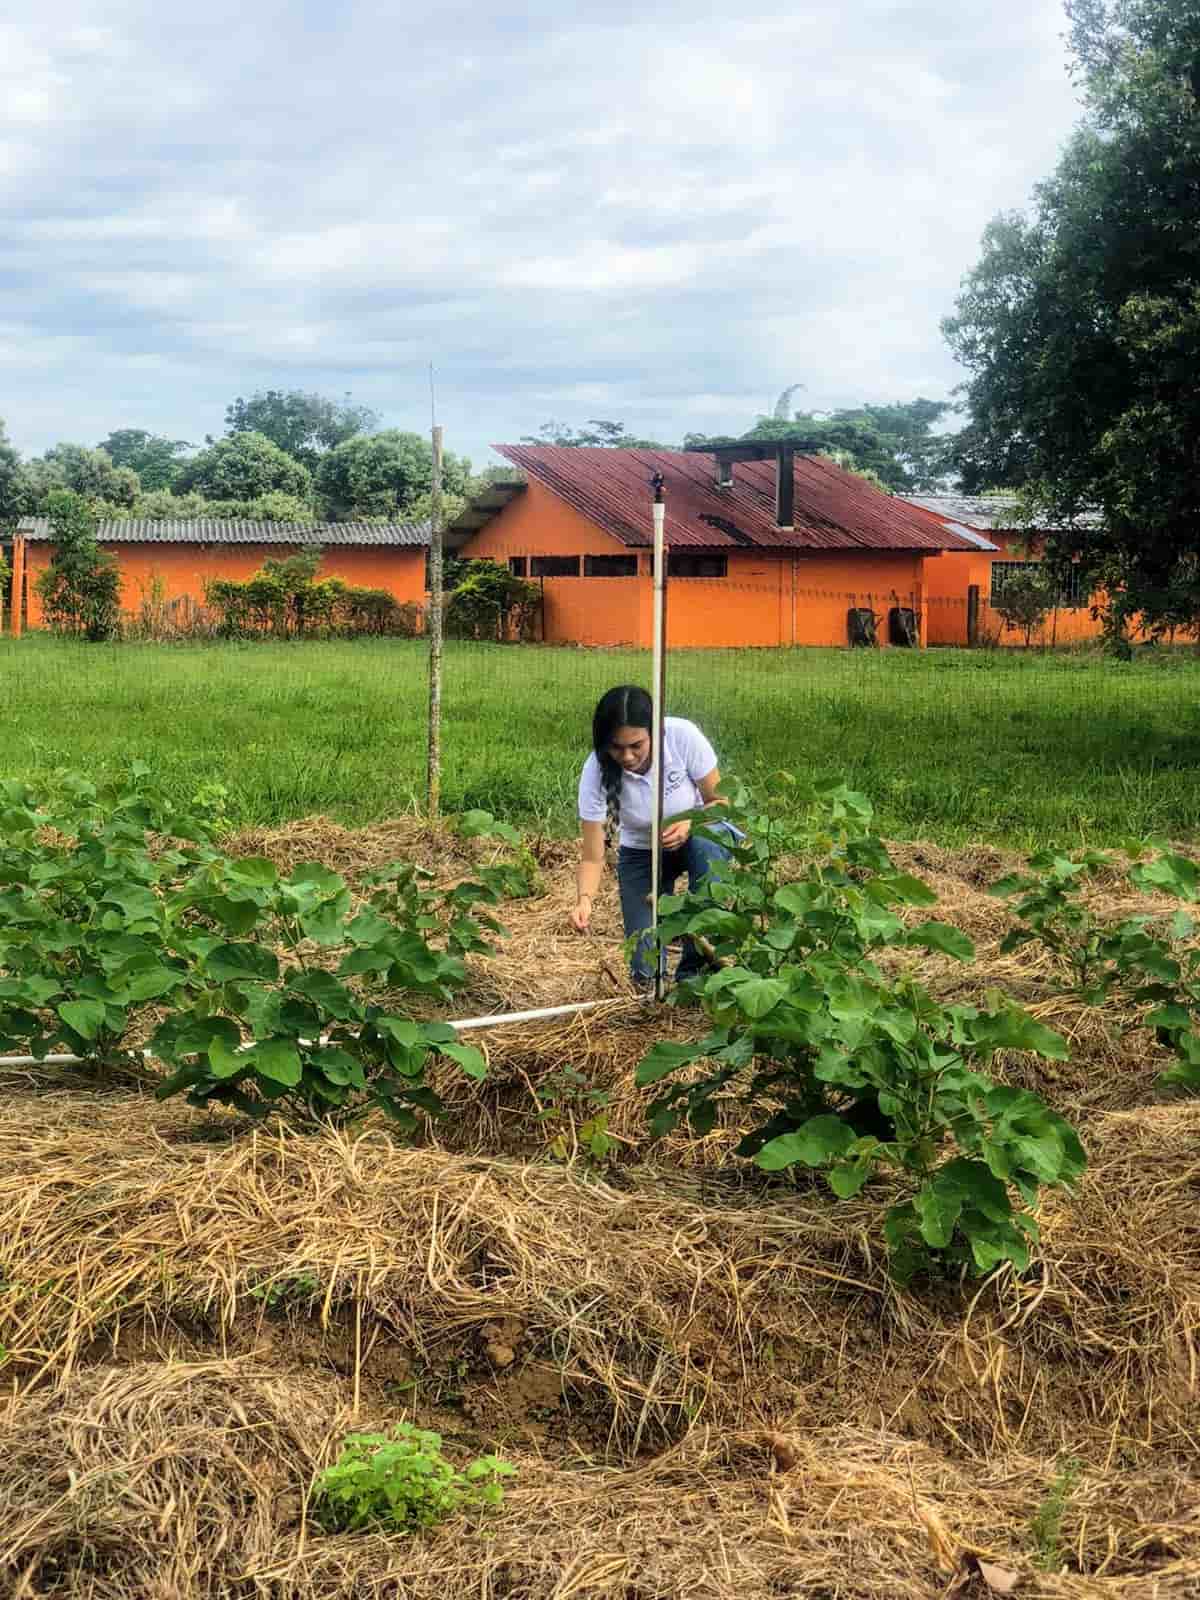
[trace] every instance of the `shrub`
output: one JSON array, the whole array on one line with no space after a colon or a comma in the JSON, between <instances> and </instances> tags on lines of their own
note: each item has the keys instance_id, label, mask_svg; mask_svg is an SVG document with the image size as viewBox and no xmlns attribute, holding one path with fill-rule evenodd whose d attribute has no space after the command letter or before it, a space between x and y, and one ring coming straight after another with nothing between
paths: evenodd
<instances>
[{"instance_id":1,"label":"shrub","mask_svg":"<svg viewBox=\"0 0 1200 1600\"><path fill-rule=\"evenodd\" d=\"M494 1455L480 1457L464 1469L457 1468L441 1454L442 1437L401 1422L389 1434L353 1435L346 1439L340 1459L317 1478L310 1499L315 1520L329 1533L369 1529L408 1533L432 1527L464 1509L498 1507L504 1498L500 1479L516 1474L513 1465Z\"/></svg>"},{"instance_id":2,"label":"shrub","mask_svg":"<svg viewBox=\"0 0 1200 1600\"><path fill-rule=\"evenodd\" d=\"M413 637L420 631L422 612L415 604L398 602L388 591L349 586L337 577L317 579L322 557L318 546L299 549L290 555L265 561L263 567L248 580L210 580L205 589L206 604L217 615L219 632L230 637L273 636L277 637L383 635Z\"/></svg>"},{"instance_id":3,"label":"shrub","mask_svg":"<svg viewBox=\"0 0 1200 1600\"><path fill-rule=\"evenodd\" d=\"M69 491L54 491L48 496L47 511L56 543L51 561L34 585L42 601L46 620L53 631L72 634L94 642L110 639L120 631L120 574L115 558L101 550L95 539L96 515L84 498Z\"/></svg>"},{"instance_id":4,"label":"shrub","mask_svg":"<svg viewBox=\"0 0 1200 1600\"><path fill-rule=\"evenodd\" d=\"M526 641L532 638L541 604L541 592L537 585L515 576L505 567L489 560L479 560L469 563L469 569L450 594L445 607L445 628L449 636L458 638Z\"/></svg>"},{"instance_id":5,"label":"shrub","mask_svg":"<svg viewBox=\"0 0 1200 1600\"><path fill-rule=\"evenodd\" d=\"M1023 634L1025 647L1029 648L1033 634L1042 628L1054 604L1054 588L1043 575L1027 570L1007 574L993 608L1002 619L1006 628Z\"/></svg>"},{"instance_id":6,"label":"shrub","mask_svg":"<svg viewBox=\"0 0 1200 1600\"><path fill-rule=\"evenodd\" d=\"M798 1166L822 1170L835 1195L853 1197L877 1171L899 1178L903 1195L888 1211L884 1230L893 1274L903 1282L920 1272L949 1266L983 1274L1005 1261L1024 1270L1038 1227L1030 1209L1041 1185L1070 1183L1082 1170L1085 1156L1073 1130L1033 1094L993 1082L982 1070L998 1049L1022 1049L1061 1059L1068 1053L1063 1039L997 994L983 1007L943 1005L910 976L887 977L872 957L886 947L924 948L969 961L974 949L962 932L934 920L906 928L895 908L932 905L936 897L921 881L897 870L872 829L870 803L841 785L810 785L781 775L758 802L739 785L722 811L746 837L697 891L663 900L659 937L663 943L685 934L705 940L720 968L685 985L713 1025L698 1044L659 1042L638 1066L638 1082L651 1085L701 1061L709 1070L670 1086L650 1107L651 1127L661 1136L685 1120L701 1134L714 1127L722 1097L754 1122L738 1150L768 1172ZM700 832L712 835L709 811L693 818Z\"/></svg>"}]
</instances>

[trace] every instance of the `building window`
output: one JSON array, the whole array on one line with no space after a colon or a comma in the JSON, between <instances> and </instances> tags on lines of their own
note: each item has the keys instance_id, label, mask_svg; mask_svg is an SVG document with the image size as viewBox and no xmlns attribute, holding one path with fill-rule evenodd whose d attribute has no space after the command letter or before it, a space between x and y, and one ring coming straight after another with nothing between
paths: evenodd
<instances>
[{"instance_id":1,"label":"building window","mask_svg":"<svg viewBox=\"0 0 1200 1600\"><path fill-rule=\"evenodd\" d=\"M725 578L727 574L727 557L722 554L700 553L677 551L670 551L668 555L667 569L669 577L690 578Z\"/></svg>"},{"instance_id":2,"label":"building window","mask_svg":"<svg viewBox=\"0 0 1200 1600\"><path fill-rule=\"evenodd\" d=\"M638 568L637 555L585 555L584 560L584 575L591 577L620 577L637 576Z\"/></svg>"},{"instance_id":3,"label":"building window","mask_svg":"<svg viewBox=\"0 0 1200 1600\"><path fill-rule=\"evenodd\" d=\"M512 556L507 560L510 574L519 578L525 578L527 574L528 562L525 556Z\"/></svg>"},{"instance_id":4,"label":"building window","mask_svg":"<svg viewBox=\"0 0 1200 1600\"><path fill-rule=\"evenodd\" d=\"M1017 574L1043 575L1045 571L1043 563L1038 561L993 561L991 569L991 581L990 602L992 606L998 605L1002 598L1005 586ZM1090 595L1076 570L1072 571L1061 585L1052 603L1061 609L1077 609L1086 607L1090 600Z\"/></svg>"},{"instance_id":5,"label":"building window","mask_svg":"<svg viewBox=\"0 0 1200 1600\"><path fill-rule=\"evenodd\" d=\"M532 556L530 560L530 574L535 577L568 577L580 575L580 558L576 556Z\"/></svg>"}]
</instances>

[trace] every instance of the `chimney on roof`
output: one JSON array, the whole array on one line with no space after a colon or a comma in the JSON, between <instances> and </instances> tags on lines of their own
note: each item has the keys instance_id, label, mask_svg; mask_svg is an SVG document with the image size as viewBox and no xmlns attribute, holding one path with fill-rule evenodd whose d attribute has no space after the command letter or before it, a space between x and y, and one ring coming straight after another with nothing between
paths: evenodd
<instances>
[{"instance_id":1,"label":"chimney on roof","mask_svg":"<svg viewBox=\"0 0 1200 1600\"><path fill-rule=\"evenodd\" d=\"M776 526L783 531L792 531L794 527L794 446L780 445L776 454Z\"/></svg>"},{"instance_id":2,"label":"chimney on roof","mask_svg":"<svg viewBox=\"0 0 1200 1600\"><path fill-rule=\"evenodd\" d=\"M715 486L719 489L731 489L734 485L734 463L730 457L720 454L716 455L716 473Z\"/></svg>"}]
</instances>

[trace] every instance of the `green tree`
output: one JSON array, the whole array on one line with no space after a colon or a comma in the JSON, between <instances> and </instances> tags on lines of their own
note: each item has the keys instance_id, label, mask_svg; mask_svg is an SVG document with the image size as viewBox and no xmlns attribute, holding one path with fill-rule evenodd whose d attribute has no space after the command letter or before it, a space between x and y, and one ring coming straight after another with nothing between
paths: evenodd
<instances>
[{"instance_id":1,"label":"green tree","mask_svg":"<svg viewBox=\"0 0 1200 1600\"><path fill-rule=\"evenodd\" d=\"M372 435L355 437L339 445L323 458L317 476L317 487L327 515L339 521L362 517L392 517L408 520L420 520L418 508L424 509L432 484L432 450L429 441L417 433L387 430ZM443 492L448 496L464 497L470 483L470 462L447 452L443 459Z\"/></svg>"},{"instance_id":2,"label":"green tree","mask_svg":"<svg viewBox=\"0 0 1200 1600\"><path fill-rule=\"evenodd\" d=\"M938 488L946 478L946 439L932 430L952 408L950 403L920 398L903 403L837 409L830 412L795 412L790 421L782 416L792 390L785 390L771 417L763 416L743 437L748 441L795 438L806 453L824 454L895 493L911 493Z\"/></svg>"},{"instance_id":3,"label":"green tree","mask_svg":"<svg viewBox=\"0 0 1200 1600\"><path fill-rule=\"evenodd\" d=\"M172 489L181 469L180 456L191 447L188 441L171 439L140 429L127 428L113 431L96 447L108 455L114 466L128 468L136 472L143 491Z\"/></svg>"},{"instance_id":4,"label":"green tree","mask_svg":"<svg viewBox=\"0 0 1200 1600\"><path fill-rule=\"evenodd\" d=\"M381 418L371 407L352 405L348 393L340 403L314 392L271 390L257 392L248 399L239 396L226 409L225 418L227 434L255 432L263 435L314 472L322 455L353 437L377 431Z\"/></svg>"},{"instance_id":5,"label":"green tree","mask_svg":"<svg viewBox=\"0 0 1200 1600\"><path fill-rule=\"evenodd\" d=\"M963 284L945 335L970 375L965 389L970 422L956 445L965 489L1008 484L1026 489L1031 518L1054 529L1049 554L1060 563L1078 554L1088 578L1107 587L1126 610L1151 607L1193 577L1200 546L1200 254L1200 7L1190 0L1068 0L1074 73L1084 92L1086 114L1053 175L1037 189L1032 214L999 216L985 232L982 257Z\"/></svg>"},{"instance_id":6,"label":"green tree","mask_svg":"<svg viewBox=\"0 0 1200 1600\"><path fill-rule=\"evenodd\" d=\"M42 457L31 460L24 468L25 496L28 510L35 514L48 514L50 498L56 493L65 490L89 500L119 507L130 507L136 500L142 488L137 474L128 467L115 465L105 451L65 442L46 451Z\"/></svg>"},{"instance_id":7,"label":"green tree","mask_svg":"<svg viewBox=\"0 0 1200 1600\"><path fill-rule=\"evenodd\" d=\"M575 429L553 420L542 425L536 436L523 436L521 443L536 445L552 445L576 447L634 448L660 450L667 447L656 441L635 436L628 431L623 423L609 420L592 419L583 429Z\"/></svg>"},{"instance_id":8,"label":"green tree","mask_svg":"<svg viewBox=\"0 0 1200 1600\"><path fill-rule=\"evenodd\" d=\"M19 453L9 441L3 420L0 418L0 529L12 526L27 509L26 500L27 489Z\"/></svg>"},{"instance_id":9,"label":"green tree","mask_svg":"<svg viewBox=\"0 0 1200 1600\"><path fill-rule=\"evenodd\" d=\"M310 471L263 434L255 432L239 432L220 440L184 463L176 486L183 492L194 490L212 500L252 500L276 491L308 501L313 490Z\"/></svg>"},{"instance_id":10,"label":"green tree","mask_svg":"<svg viewBox=\"0 0 1200 1600\"><path fill-rule=\"evenodd\" d=\"M85 496L68 490L56 490L48 496L47 511L55 543L51 562L38 578L35 587L42 601L45 617L51 628L96 642L115 637L119 630L120 574L115 558L100 549L96 539L97 516Z\"/></svg>"},{"instance_id":11,"label":"green tree","mask_svg":"<svg viewBox=\"0 0 1200 1600\"><path fill-rule=\"evenodd\" d=\"M1025 649L1029 648L1034 633L1043 627L1054 603L1054 586L1044 573L1021 568L1007 575L993 604L993 608L1001 617L1006 627L1023 634Z\"/></svg>"}]
</instances>

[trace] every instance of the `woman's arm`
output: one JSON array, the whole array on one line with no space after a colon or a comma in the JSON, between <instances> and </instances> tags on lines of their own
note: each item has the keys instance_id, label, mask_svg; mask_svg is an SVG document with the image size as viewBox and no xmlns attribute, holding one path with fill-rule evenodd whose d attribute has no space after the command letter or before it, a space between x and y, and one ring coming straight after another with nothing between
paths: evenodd
<instances>
[{"instance_id":1,"label":"woman's arm","mask_svg":"<svg viewBox=\"0 0 1200 1600\"><path fill-rule=\"evenodd\" d=\"M689 837L691 824L687 820L669 824L662 832L662 847L669 850L681 847ZM705 806L716 803L724 798L718 794L720 779L719 769L715 767L703 778L695 780Z\"/></svg>"},{"instance_id":2,"label":"woman's arm","mask_svg":"<svg viewBox=\"0 0 1200 1600\"><path fill-rule=\"evenodd\" d=\"M605 855L605 825L600 822L585 821L581 824L582 842L582 855L577 871L577 900L570 914L571 925L579 932L586 932L589 926L593 903L603 875Z\"/></svg>"}]
</instances>

